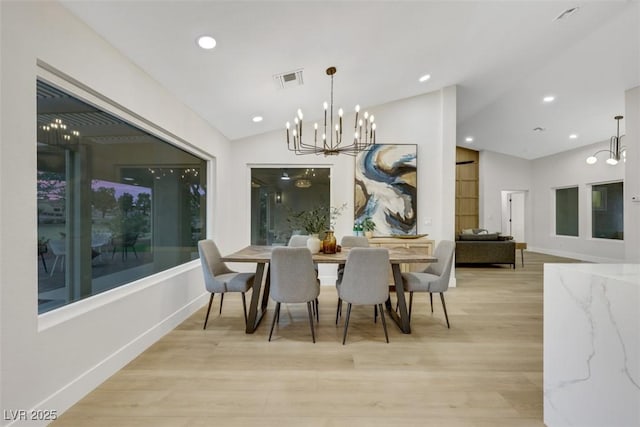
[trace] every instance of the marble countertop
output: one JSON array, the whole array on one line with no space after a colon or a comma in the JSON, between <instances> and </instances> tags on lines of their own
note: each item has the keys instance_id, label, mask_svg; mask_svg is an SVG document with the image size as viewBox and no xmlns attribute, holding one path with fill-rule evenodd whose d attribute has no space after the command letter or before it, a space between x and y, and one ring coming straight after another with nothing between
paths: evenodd
<instances>
[{"instance_id":1,"label":"marble countertop","mask_svg":"<svg viewBox=\"0 0 640 427\"><path fill-rule=\"evenodd\" d=\"M597 276L600 276L632 283L640 284L640 264L597 264L575 263L568 264L552 264L556 267Z\"/></svg>"},{"instance_id":2,"label":"marble countertop","mask_svg":"<svg viewBox=\"0 0 640 427\"><path fill-rule=\"evenodd\" d=\"M549 427L567 427L571 426L590 427L640 427L640 265L636 264L544 264L544 422Z\"/></svg>"}]
</instances>

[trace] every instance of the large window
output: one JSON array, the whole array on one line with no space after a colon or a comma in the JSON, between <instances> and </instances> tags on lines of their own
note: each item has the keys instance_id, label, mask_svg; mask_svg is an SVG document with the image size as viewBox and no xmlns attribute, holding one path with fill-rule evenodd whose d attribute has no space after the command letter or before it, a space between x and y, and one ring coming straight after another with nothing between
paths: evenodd
<instances>
[{"instance_id":1,"label":"large window","mask_svg":"<svg viewBox=\"0 0 640 427\"><path fill-rule=\"evenodd\" d=\"M206 162L108 113L90 105L51 85L37 81L37 123L38 305L40 313L71 303L197 258L197 241L205 236L205 198Z\"/></svg>"},{"instance_id":2,"label":"large window","mask_svg":"<svg viewBox=\"0 0 640 427\"><path fill-rule=\"evenodd\" d=\"M578 209L578 187L555 189L556 223L556 235L569 236L578 236L578 226L579 222Z\"/></svg>"},{"instance_id":3,"label":"large window","mask_svg":"<svg viewBox=\"0 0 640 427\"><path fill-rule=\"evenodd\" d=\"M301 212L316 209L325 209L329 213L330 189L330 168L251 168L251 177L252 196L251 205L251 243L259 245L286 245L292 234L307 234L295 218Z\"/></svg>"},{"instance_id":4,"label":"large window","mask_svg":"<svg viewBox=\"0 0 640 427\"><path fill-rule=\"evenodd\" d=\"M619 240L623 240L623 225L624 221L623 212L624 208L623 203L623 182L617 182L615 183L592 185L592 237Z\"/></svg>"}]
</instances>

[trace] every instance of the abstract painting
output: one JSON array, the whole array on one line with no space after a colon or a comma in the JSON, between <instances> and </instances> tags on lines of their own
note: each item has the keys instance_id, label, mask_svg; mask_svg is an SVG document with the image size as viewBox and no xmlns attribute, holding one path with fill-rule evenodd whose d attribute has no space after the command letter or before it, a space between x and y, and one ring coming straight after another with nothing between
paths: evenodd
<instances>
[{"instance_id":1,"label":"abstract painting","mask_svg":"<svg viewBox=\"0 0 640 427\"><path fill-rule=\"evenodd\" d=\"M360 222L370 216L376 225L374 235L382 236L399 235L417 235L417 146L413 144L378 144L366 151L360 152L355 158L355 212L354 216L356 222Z\"/></svg>"}]
</instances>

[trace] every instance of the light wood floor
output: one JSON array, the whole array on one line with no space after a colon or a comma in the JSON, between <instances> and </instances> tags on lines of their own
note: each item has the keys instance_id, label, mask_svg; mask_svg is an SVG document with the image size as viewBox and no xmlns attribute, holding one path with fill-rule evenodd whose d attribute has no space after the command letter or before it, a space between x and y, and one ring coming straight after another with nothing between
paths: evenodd
<instances>
[{"instance_id":1,"label":"light wood floor","mask_svg":"<svg viewBox=\"0 0 640 427\"><path fill-rule=\"evenodd\" d=\"M317 343L312 345L305 305L283 305L280 322L272 342L267 341L271 316L266 316L256 334L245 335L239 295L227 294L221 317L217 315L218 304L214 305L207 330L202 330L205 308L199 311L62 415L54 426L351 426L542 426L543 263L572 261L526 251L524 268L519 264L515 271L505 266L456 268L457 286L445 294L451 325L447 330L439 298L434 297L434 315L429 310L428 295L415 295L411 335L403 335L394 323L388 321L390 344L385 343L380 321L374 325L372 307L353 307L347 345L341 345L342 327L334 325L336 296L334 287L323 287L320 298L320 320Z\"/></svg>"}]
</instances>

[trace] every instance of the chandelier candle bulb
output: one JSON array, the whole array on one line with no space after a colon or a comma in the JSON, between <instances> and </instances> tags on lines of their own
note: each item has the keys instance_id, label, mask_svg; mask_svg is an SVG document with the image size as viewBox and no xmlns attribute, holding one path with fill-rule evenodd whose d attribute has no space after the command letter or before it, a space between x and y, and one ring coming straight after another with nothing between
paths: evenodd
<instances>
[{"instance_id":1,"label":"chandelier candle bulb","mask_svg":"<svg viewBox=\"0 0 640 427\"><path fill-rule=\"evenodd\" d=\"M326 134L327 118L327 112L328 106L327 102L325 102L323 103L324 111L324 130Z\"/></svg>"},{"instance_id":2,"label":"chandelier candle bulb","mask_svg":"<svg viewBox=\"0 0 640 427\"><path fill-rule=\"evenodd\" d=\"M286 127L287 143L288 147L290 143L290 134L289 136L290 128L290 123L288 122L286 122Z\"/></svg>"}]
</instances>

